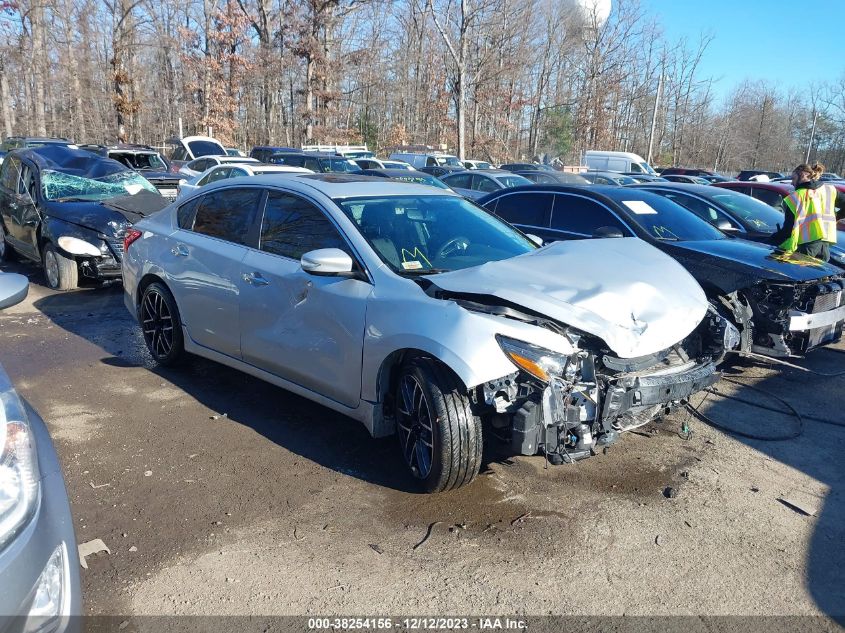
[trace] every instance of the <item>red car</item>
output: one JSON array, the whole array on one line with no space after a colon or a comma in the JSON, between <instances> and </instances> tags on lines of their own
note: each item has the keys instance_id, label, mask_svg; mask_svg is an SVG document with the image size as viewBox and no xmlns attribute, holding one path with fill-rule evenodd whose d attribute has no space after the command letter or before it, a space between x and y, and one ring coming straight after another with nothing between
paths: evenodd
<instances>
[{"instance_id":1,"label":"red car","mask_svg":"<svg viewBox=\"0 0 845 633\"><path fill-rule=\"evenodd\" d=\"M751 196L779 209L784 198L794 191L794 187L790 184L784 183L747 181L735 181L731 182L714 183L713 186L729 189Z\"/></svg>"}]
</instances>

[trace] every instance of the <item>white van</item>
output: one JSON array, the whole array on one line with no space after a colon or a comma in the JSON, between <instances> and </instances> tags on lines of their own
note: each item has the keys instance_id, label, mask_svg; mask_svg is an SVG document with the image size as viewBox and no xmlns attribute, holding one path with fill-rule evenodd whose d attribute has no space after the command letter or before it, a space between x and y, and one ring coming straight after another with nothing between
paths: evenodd
<instances>
[{"instance_id":1,"label":"white van","mask_svg":"<svg viewBox=\"0 0 845 633\"><path fill-rule=\"evenodd\" d=\"M650 165L640 156L636 154L628 152L608 151L600 151L590 150L585 152L584 163L592 170L608 171L624 173L644 173L655 175L657 174Z\"/></svg>"},{"instance_id":2,"label":"white van","mask_svg":"<svg viewBox=\"0 0 845 633\"><path fill-rule=\"evenodd\" d=\"M451 166L464 168L464 166L456 156L440 152L428 152L424 153L404 152L396 152L389 155L390 160L396 160L405 162L411 165L417 170L423 167L440 166Z\"/></svg>"}]
</instances>

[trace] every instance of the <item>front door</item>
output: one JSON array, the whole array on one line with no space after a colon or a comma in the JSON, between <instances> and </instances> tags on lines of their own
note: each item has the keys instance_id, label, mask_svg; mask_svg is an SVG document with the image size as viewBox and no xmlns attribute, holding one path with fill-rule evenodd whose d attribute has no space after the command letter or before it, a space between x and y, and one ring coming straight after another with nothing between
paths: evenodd
<instances>
[{"instance_id":1,"label":"front door","mask_svg":"<svg viewBox=\"0 0 845 633\"><path fill-rule=\"evenodd\" d=\"M250 249L241 265L242 281L240 318L242 355L244 361L350 407L356 407L360 401L362 351L367 301L373 285L357 278L313 275L303 272L299 261L302 254L319 248L339 248L354 256L339 231L323 211L309 201L292 194L270 190L261 223L259 249Z\"/></svg>"},{"instance_id":2,"label":"front door","mask_svg":"<svg viewBox=\"0 0 845 633\"><path fill-rule=\"evenodd\" d=\"M239 296L241 284L241 262L247 254L251 228L264 194L263 189L256 187L218 189L189 202L179 208L178 217L180 228L168 239L170 248L164 255L169 260L161 263L170 273L170 285L180 310L182 319L192 342L234 358L240 358Z\"/></svg>"}]
</instances>

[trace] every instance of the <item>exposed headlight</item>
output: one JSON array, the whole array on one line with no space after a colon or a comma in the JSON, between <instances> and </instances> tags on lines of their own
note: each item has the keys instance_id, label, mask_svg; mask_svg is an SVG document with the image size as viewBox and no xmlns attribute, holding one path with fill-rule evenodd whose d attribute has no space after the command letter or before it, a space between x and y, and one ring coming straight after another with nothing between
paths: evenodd
<instances>
[{"instance_id":1,"label":"exposed headlight","mask_svg":"<svg viewBox=\"0 0 845 633\"><path fill-rule=\"evenodd\" d=\"M20 400L10 386L0 394L0 548L4 547L34 515L40 490L40 478L34 437ZM7 382L5 376L0 369L0 386Z\"/></svg>"},{"instance_id":2,"label":"exposed headlight","mask_svg":"<svg viewBox=\"0 0 845 633\"><path fill-rule=\"evenodd\" d=\"M539 347L529 343L497 335L497 340L502 350L516 366L544 382L550 382L553 376L559 377L564 376L569 360L567 356Z\"/></svg>"},{"instance_id":3,"label":"exposed headlight","mask_svg":"<svg viewBox=\"0 0 845 633\"><path fill-rule=\"evenodd\" d=\"M58 245L67 252L76 255L84 255L98 257L103 254L98 247L86 241L79 238L68 236L63 236L58 238Z\"/></svg>"}]
</instances>

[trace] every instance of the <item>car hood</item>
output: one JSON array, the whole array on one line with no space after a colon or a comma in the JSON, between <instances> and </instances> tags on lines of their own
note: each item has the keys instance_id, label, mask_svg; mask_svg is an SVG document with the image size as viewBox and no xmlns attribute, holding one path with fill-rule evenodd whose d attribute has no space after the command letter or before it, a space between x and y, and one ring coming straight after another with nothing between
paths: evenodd
<instances>
[{"instance_id":1,"label":"car hood","mask_svg":"<svg viewBox=\"0 0 845 633\"><path fill-rule=\"evenodd\" d=\"M804 282L841 274L840 268L797 253L788 254L772 246L736 238L728 239L661 243L660 248L680 261L699 282L706 287L712 285L724 292L732 292L761 281Z\"/></svg>"},{"instance_id":2,"label":"car hood","mask_svg":"<svg viewBox=\"0 0 845 633\"><path fill-rule=\"evenodd\" d=\"M556 242L527 254L470 268L428 276L428 280L441 289L472 300L472 295L498 298L504 302L517 305L600 338L620 357L629 358L647 355L670 347L685 338L702 320L708 308L708 302L700 286L676 261L636 237Z\"/></svg>"},{"instance_id":3,"label":"car hood","mask_svg":"<svg viewBox=\"0 0 845 633\"><path fill-rule=\"evenodd\" d=\"M120 223L127 221L133 223L161 209L169 204L168 200L156 193L144 190L133 196L122 196L103 201L71 201L65 202L47 201L46 206L48 215L66 222L85 227L101 233L109 234L113 232L107 224L112 221Z\"/></svg>"},{"instance_id":4,"label":"car hood","mask_svg":"<svg viewBox=\"0 0 845 633\"><path fill-rule=\"evenodd\" d=\"M142 170L138 172L151 182L164 180L178 182L182 177L177 173L165 171L148 171Z\"/></svg>"}]
</instances>

